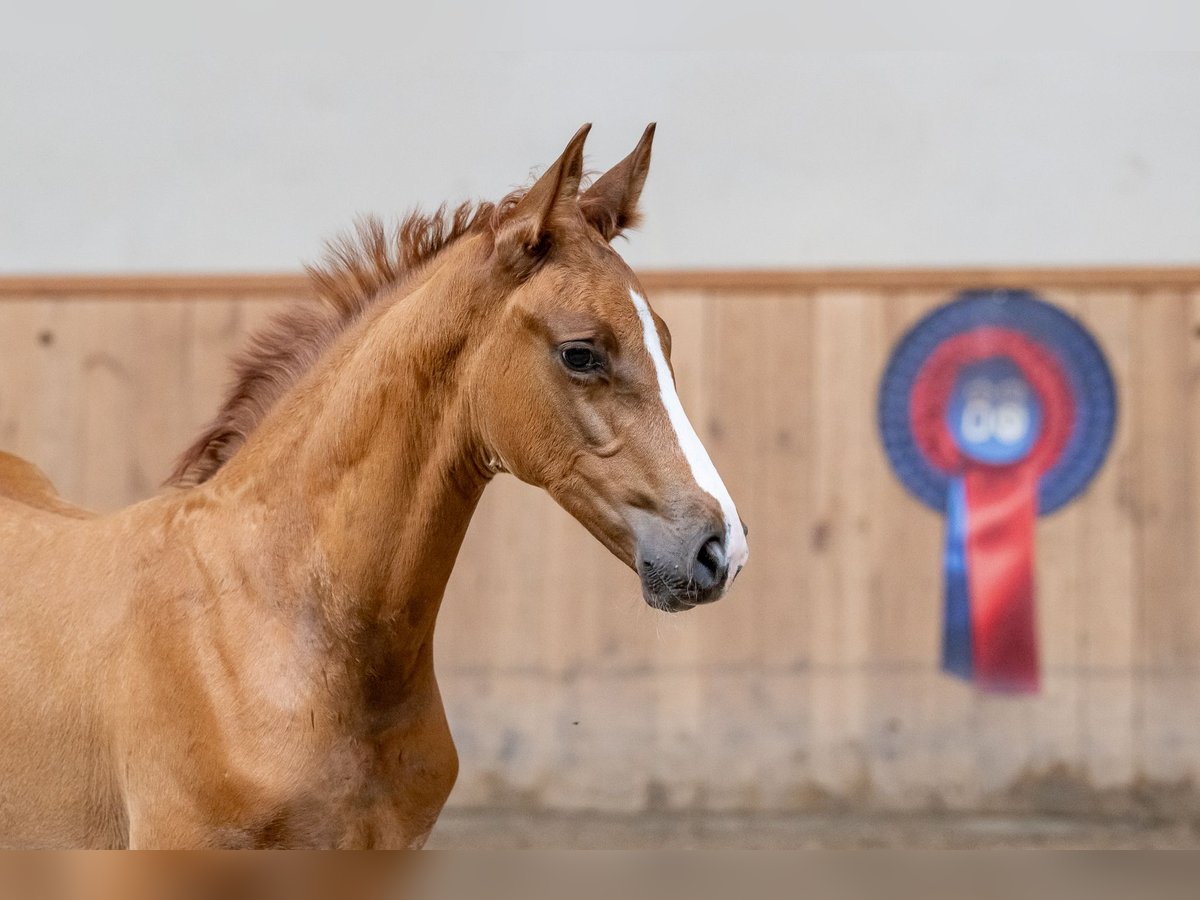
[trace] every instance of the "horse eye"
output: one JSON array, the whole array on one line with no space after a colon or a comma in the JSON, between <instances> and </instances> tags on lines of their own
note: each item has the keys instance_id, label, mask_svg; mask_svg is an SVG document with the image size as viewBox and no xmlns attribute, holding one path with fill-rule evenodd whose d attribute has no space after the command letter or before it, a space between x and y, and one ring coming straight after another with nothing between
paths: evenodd
<instances>
[{"instance_id":1,"label":"horse eye","mask_svg":"<svg viewBox=\"0 0 1200 900\"><path fill-rule=\"evenodd\" d=\"M586 345L577 343L568 345L561 350L561 358L566 367L577 372L589 372L594 371L602 367L601 359L593 349Z\"/></svg>"}]
</instances>

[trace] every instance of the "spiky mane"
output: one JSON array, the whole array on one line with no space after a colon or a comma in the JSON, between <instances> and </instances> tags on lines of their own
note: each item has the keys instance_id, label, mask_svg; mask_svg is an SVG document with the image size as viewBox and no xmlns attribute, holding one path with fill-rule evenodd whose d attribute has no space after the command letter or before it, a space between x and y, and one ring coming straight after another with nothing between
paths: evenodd
<instances>
[{"instance_id":1,"label":"spiky mane","mask_svg":"<svg viewBox=\"0 0 1200 900\"><path fill-rule=\"evenodd\" d=\"M246 346L233 359L235 381L218 414L179 459L168 483L182 486L198 484L211 478L236 452L284 394L318 361L328 347L389 288L403 281L464 235L495 227L520 196L514 193L500 203L464 203L450 210L444 206L429 215L414 211L390 231L376 218L364 218L352 232L328 244L325 260L307 269L318 303L299 299L251 336Z\"/></svg>"}]
</instances>

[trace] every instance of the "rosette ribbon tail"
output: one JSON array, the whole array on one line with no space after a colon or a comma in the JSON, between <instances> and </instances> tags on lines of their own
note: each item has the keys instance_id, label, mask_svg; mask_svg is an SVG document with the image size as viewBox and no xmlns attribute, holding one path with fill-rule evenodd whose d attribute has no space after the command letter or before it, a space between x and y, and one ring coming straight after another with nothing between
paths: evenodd
<instances>
[{"instance_id":1,"label":"rosette ribbon tail","mask_svg":"<svg viewBox=\"0 0 1200 900\"><path fill-rule=\"evenodd\" d=\"M1030 693L1038 691L1040 679L1034 603L1034 532L1037 513L1038 473L1035 466L1026 462L1006 471L982 465L969 466L961 482L965 520L964 538L965 580L970 623L969 655L971 676L980 689L997 692ZM951 570L947 566L947 582L949 587ZM949 593L947 630L949 634Z\"/></svg>"},{"instance_id":2,"label":"rosette ribbon tail","mask_svg":"<svg viewBox=\"0 0 1200 900\"><path fill-rule=\"evenodd\" d=\"M942 657L942 667L945 672L968 681L973 678L972 627L966 551L967 511L964 479L960 477L952 479L949 486L944 561L945 588Z\"/></svg>"}]
</instances>

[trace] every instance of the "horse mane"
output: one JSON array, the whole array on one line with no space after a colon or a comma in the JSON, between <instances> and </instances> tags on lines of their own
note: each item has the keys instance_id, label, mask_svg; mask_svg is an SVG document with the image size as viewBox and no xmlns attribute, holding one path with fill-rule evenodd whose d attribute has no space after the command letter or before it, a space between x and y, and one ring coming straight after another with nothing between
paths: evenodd
<instances>
[{"instance_id":1,"label":"horse mane","mask_svg":"<svg viewBox=\"0 0 1200 900\"><path fill-rule=\"evenodd\" d=\"M361 220L353 231L327 244L324 262L305 267L318 302L299 301L286 308L250 337L246 346L232 358L235 380L219 412L177 462L166 484L189 486L207 481L234 455L281 397L316 363L333 342L367 311L389 287L400 283L436 257L445 248L466 234L495 229L524 193L518 190L497 203L464 203L449 210L445 205L429 215L414 210L390 231L374 216Z\"/></svg>"}]
</instances>

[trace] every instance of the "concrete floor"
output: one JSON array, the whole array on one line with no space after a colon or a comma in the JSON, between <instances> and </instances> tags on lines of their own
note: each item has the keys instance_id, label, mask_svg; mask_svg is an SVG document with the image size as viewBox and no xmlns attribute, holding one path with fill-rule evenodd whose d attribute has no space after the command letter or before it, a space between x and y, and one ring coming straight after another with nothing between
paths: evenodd
<instances>
[{"instance_id":1,"label":"concrete floor","mask_svg":"<svg viewBox=\"0 0 1200 900\"><path fill-rule=\"evenodd\" d=\"M475 810L447 810L431 835L428 847L500 849L535 848L694 849L739 848L783 849L942 848L980 849L1021 848L1200 848L1200 823L1174 823L1127 819L1100 819L1035 816L970 815L822 814L787 815L648 813L631 816L580 812L560 813Z\"/></svg>"}]
</instances>

